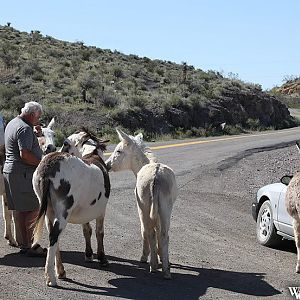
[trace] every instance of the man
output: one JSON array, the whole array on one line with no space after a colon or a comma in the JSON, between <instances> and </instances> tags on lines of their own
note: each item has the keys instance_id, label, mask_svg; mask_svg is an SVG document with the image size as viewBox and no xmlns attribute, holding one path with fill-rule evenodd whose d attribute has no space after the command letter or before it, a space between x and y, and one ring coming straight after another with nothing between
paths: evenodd
<instances>
[{"instance_id":1,"label":"man","mask_svg":"<svg viewBox=\"0 0 300 300\"><path fill-rule=\"evenodd\" d=\"M46 256L46 250L39 245L32 246L32 238L34 226L39 210L39 203L32 186L32 177L34 172L42 157L42 151L39 146L37 138L34 132L34 126L39 125L39 120L42 114L42 106L36 102L27 102L22 109L20 115L16 117L8 123L5 129L5 135L6 157L3 172L9 210L13 210L13 214L16 228L16 240L20 248L20 253L26 253L30 256Z\"/></svg>"}]
</instances>

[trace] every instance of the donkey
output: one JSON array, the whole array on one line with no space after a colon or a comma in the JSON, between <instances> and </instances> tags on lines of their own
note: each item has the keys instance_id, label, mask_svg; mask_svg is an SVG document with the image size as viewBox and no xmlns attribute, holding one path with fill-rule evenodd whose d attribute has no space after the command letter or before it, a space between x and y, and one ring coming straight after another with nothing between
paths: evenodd
<instances>
[{"instance_id":1,"label":"donkey","mask_svg":"<svg viewBox=\"0 0 300 300\"><path fill-rule=\"evenodd\" d=\"M106 144L109 140L98 139L95 134L86 128L82 126L81 129L70 136L65 140L63 146L59 151L69 153L85 160L89 160L92 154L96 154L104 161L104 157L103 153L106 149ZM86 247L85 252L85 262L93 262L93 251L91 247L92 228L88 222L82 225L84 238L85 238ZM104 253L103 242L104 232L103 221L100 219L96 219L96 236L98 244L97 254L99 258L100 253ZM109 264L105 257L100 260L101 265L105 266Z\"/></svg>"},{"instance_id":2,"label":"donkey","mask_svg":"<svg viewBox=\"0 0 300 300\"><path fill-rule=\"evenodd\" d=\"M297 249L297 256L296 273L300 273L300 172L297 172L292 178L288 185L285 198L285 204L287 211L289 214L293 219L294 236ZM296 141L296 145L300 153L300 144Z\"/></svg>"},{"instance_id":3,"label":"donkey","mask_svg":"<svg viewBox=\"0 0 300 300\"><path fill-rule=\"evenodd\" d=\"M176 181L174 173L168 166L156 162L156 159L152 152L143 144L142 133L134 137L128 135L122 131L117 129L118 136L121 142L117 145L114 151L106 162L108 169L115 171L128 170L132 170L137 179L136 182L135 193L141 225L141 232L143 240L143 250L141 258L141 262L147 262L150 252L150 272L155 272L158 268L158 253L162 262L162 266L164 278L169 279L171 278L169 259L169 238L168 231L169 231L172 208L178 194Z\"/></svg>"},{"instance_id":4,"label":"donkey","mask_svg":"<svg viewBox=\"0 0 300 300\"><path fill-rule=\"evenodd\" d=\"M80 152L85 144L92 139L90 135L85 132L79 132L66 139L63 146L59 152L51 153L44 157L34 173L33 178L33 187L40 203L40 210L34 232L34 244L38 243L41 237L45 216L47 216L47 226L49 233L49 246L47 254L45 269L46 284L49 286L56 286L57 284L54 267L55 265L57 277L61 279L66 277L66 273L63 266L61 258L58 244L60 236L68 223L79 224L85 224L84 229L87 241L85 255L90 258L93 254L90 245L91 229L88 223L92 220L96 219L96 234L98 242L98 246L97 257L101 265L107 265L107 261L104 250L103 241L104 233L103 226L106 207L110 193L110 182L105 163L98 153L105 146L97 140L93 140L96 144L93 152L86 155L81 159L76 156L81 156Z\"/></svg>"},{"instance_id":5,"label":"donkey","mask_svg":"<svg viewBox=\"0 0 300 300\"><path fill-rule=\"evenodd\" d=\"M4 223L4 237L7 241L10 246L17 247L17 243L14 237L16 234L12 213L8 208L7 204L7 200L5 191L4 182L2 171L5 159L5 148L3 144L0 149L0 164L1 168L0 179L0 194L2 197L2 204ZM55 134L52 128L55 124L55 120L53 117L47 127L42 127L41 130L40 136L38 136L39 145L45 155L46 153L52 152L56 150L55 143Z\"/></svg>"}]
</instances>

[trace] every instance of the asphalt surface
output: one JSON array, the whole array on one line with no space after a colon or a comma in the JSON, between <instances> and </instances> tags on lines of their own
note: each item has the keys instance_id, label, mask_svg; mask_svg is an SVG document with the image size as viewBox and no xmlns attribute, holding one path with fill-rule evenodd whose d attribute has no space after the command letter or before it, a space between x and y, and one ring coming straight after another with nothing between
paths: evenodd
<instances>
[{"instance_id":1,"label":"asphalt surface","mask_svg":"<svg viewBox=\"0 0 300 300\"><path fill-rule=\"evenodd\" d=\"M266 184L268 159L273 166L279 151L283 156L286 148L293 155L292 145L300 136L300 127L281 131L231 137L217 137L198 140L176 141L184 145L155 150L156 155L160 161L169 165L175 171L179 188L179 195L173 210L170 233L170 253L172 280L164 280L160 271L154 274L149 274L149 266L139 262L142 248L138 215L133 192L135 181L134 175L130 172L112 173L111 178L112 191L105 220L105 250L110 262L108 267L100 268L96 261L89 263L84 262L84 241L80 225L68 225L60 240L63 261L67 275L67 280L58 281L59 287L55 288L46 287L44 277L44 259L27 257L17 253L17 249L9 247L4 239L0 239L0 299L258 299L295 299L289 295L288 286L300 286L300 275L295 274L296 253L294 242L284 243L280 249L271 249L258 245L255 236L255 224L251 215L251 203L260 184ZM173 141L166 143L150 144L154 146L177 143ZM45 231L43 245L47 245L47 235ZM96 252L95 236L93 237L93 248ZM260 175L259 182L256 174ZM278 168L278 175L282 171Z\"/></svg>"}]
</instances>

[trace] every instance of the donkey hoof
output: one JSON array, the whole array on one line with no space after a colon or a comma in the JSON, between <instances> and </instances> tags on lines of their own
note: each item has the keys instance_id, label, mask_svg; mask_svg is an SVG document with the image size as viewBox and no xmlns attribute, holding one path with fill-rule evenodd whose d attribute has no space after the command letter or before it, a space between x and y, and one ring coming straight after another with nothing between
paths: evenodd
<instances>
[{"instance_id":1,"label":"donkey hoof","mask_svg":"<svg viewBox=\"0 0 300 300\"><path fill-rule=\"evenodd\" d=\"M14 247L18 247L18 245L14 238L8 236L4 236L4 237L7 241L7 244L10 246Z\"/></svg>"},{"instance_id":2,"label":"donkey hoof","mask_svg":"<svg viewBox=\"0 0 300 300\"><path fill-rule=\"evenodd\" d=\"M9 246L16 247L18 247L18 245L16 241L14 241L8 240L7 242Z\"/></svg>"},{"instance_id":3,"label":"donkey hoof","mask_svg":"<svg viewBox=\"0 0 300 300\"><path fill-rule=\"evenodd\" d=\"M57 275L58 279L66 279L66 273L64 270L62 273Z\"/></svg>"},{"instance_id":4,"label":"donkey hoof","mask_svg":"<svg viewBox=\"0 0 300 300\"><path fill-rule=\"evenodd\" d=\"M169 280L171 279L171 275L170 271L166 271L165 273L164 271L163 278Z\"/></svg>"},{"instance_id":5,"label":"donkey hoof","mask_svg":"<svg viewBox=\"0 0 300 300\"><path fill-rule=\"evenodd\" d=\"M150 266L150 273L156 273L158 268L158 266Z\"/></svg>"},{"instance_id":6,"label":"donkey hoof","mask_svg":"<svg viewBox=\"0 0 300 300\"><path fill-rule=\"evenodd\" d=\"M143 255L142 255L140 259L140 262L145 263L147 263L148 257Z\"/></svg>"},{"instance_id":7,"label":"donkey hoof","mask_svg":"<svg viewBox=\"0 0 300 300\"><path fill-rule=\"evenodd\" d=\"M85 256L85 262L93 262L93 256L87 257L89 256Z\"/></svg>"},{"instance_id":8,"label":"donkey hoof","mask_svg":"<svg viewBox=\"0 0 300 300\"><path fill-rule=\"evenodd\" d=\"M109 261L105 258L101 260L99 260L99 262L100 266L105 267L107 267L109 265Z\"/></svg>"},{"instance_id":9,"label":"donkey hoof","mask_svg":"<svg viewBox=\"0 0 300 300\"><path fill-rule=\"evenodd\" d=\"M50 287L56 287L57 286L57 282L55 281L46 280L46 285Z\"/></svg>"},{"instance_id":10,"label":"donkey hoof","mask_svg":"<svg viewBox=\"0 0 300 300\"><path fill-rule=\"evenodd\" d=\"M109 261L107 260L103 261L99 261L101 267L108 267L109 265Z\"/></svg>"}]
</instances>

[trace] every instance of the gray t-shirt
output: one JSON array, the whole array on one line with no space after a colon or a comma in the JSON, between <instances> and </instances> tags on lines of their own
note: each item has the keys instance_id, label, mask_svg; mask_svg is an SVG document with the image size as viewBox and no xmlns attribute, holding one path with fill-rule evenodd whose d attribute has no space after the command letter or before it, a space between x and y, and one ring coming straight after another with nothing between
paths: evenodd
<instances>
[{"instance_id":1,"label":"gray t-shirt","mask_svg":"<svg viewBox=\"0 0 300 300\"><path fill-rule=\"evenodd\" d=\"M5 137L6 157L3 172L7 173L11 173L26 169L35 169L35 166L28 165L21 159L20 154L20 150L26 149L32 152L38 159L42 159L42 151L39 146L37 138L33 131L33 127L20 117L18 116L10 121L7 125L5 129Z\"/></svg>"}]
</instances>

